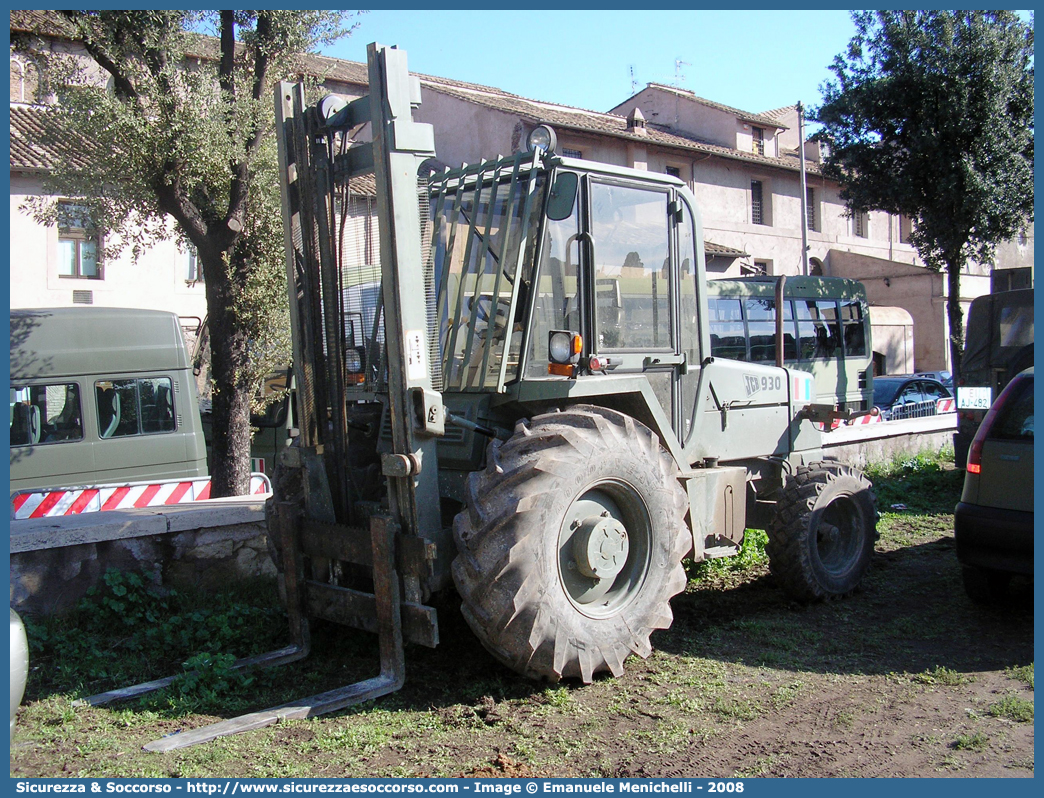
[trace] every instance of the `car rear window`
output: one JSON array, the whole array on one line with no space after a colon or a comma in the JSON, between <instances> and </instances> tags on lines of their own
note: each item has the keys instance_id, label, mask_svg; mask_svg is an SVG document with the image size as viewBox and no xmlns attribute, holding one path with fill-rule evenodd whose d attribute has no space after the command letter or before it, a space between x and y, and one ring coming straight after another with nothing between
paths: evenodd
<instances>
[{"instance_id":1,"label":"car rear window","mask_svg":"<svg viewBox=\"0 0 1044 798\"><path fill-rule=\"evenodd\" d=\"M1015 392L1009 396L1004 404L1000 409L996 419L990 430L988 437L992 439L1013 440L1033 440L1034 417L1033 400L1033 378L1027 378L1019 381L1015 388Z\"/></svg>"},{"instance_id":2,"label":"car rear window","mask_svg":"<svg viewBox=\"0 0 1044 798\"><path fill-rule=\"evenodd\" d=\"M902 380L892 380L880 378L876 378L873 383L873 400L875 405L884 406L892 404L899 390L906 382Z\"/></svg>"}]
</instances>

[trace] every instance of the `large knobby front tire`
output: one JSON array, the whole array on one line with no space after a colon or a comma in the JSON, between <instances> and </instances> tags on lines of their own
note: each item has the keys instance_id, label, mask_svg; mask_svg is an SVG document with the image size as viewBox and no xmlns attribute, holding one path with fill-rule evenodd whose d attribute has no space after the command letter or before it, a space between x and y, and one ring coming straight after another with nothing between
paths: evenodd
<instances>
[{"instance_id":1,"label":"large knobby front tire","mask_svg":"<svg viewBox=\"0 0 1044 798\"><path fill-rule=\"evenodd\" d=\"M492 441L484 470L468 477L466 508L454 520L454 535L459 552L452 569L466 621L486 648L503 664L530 678L552 680L577 677L588 683L600 671L623 674L623 662L632 652L646 658L651 652L650 633L671 625L670 599L684 589L687 580L681 562L691 547L691 535L685 523L686 495L677 478L677 467L648 428L628 416L598 407L581 406L520 422L508 442Z\"/></svg>"},{"instance_id":2,"label":"large knobby front tire","mask_svg":"<svg viewBox=\"0 0 1044 798\"><path fill-rule=\"evenodd\" d=\"M870 481L858 470L838 464L821 462L799 468L787 482L774 519L768 530L767 551L771 572L790 597L800 602L811 602L843 596L855 591L869 567L876 537L876 501Z\"/></svg>"}]
</instances>

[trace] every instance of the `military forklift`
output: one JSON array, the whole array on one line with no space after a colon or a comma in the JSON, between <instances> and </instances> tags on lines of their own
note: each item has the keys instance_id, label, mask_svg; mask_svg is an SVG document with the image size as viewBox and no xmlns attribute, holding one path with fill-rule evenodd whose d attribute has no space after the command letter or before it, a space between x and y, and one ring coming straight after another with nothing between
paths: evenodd
<instances>
[{"instance_id":1,"label":"military forklift","mask_svg":"<svg viewBox=\"0 0 1044 798\"><path fill-rule=\"evenodd\" d=\"M496 660L529 679L591 681L600 673L622 674L629 655L649 656L651 633L672 623L671 599L686 587L685 557L695 562L737 553L747 527L768 529L771 570L787 595L803 603L843 596L860 585L875 542L876 510L871 485L857 470L823 457L822 429L845 411L816 401L812 375L783 367L782 313L778 313L776 366L710 357L704 246L700 214L691 191L675 177L562 156L550 126L534 126L524 152L454 169L433 169L434 130L412 119L421 91L402 50L369 45L369 96L349 101L331 95L309 105L304 85L280 84L276 102L300 437L279 458L268 508L269 535L295 644L249 664L285 662L308 654L310 620L320 618L378 633L382 672L371 680L148 745L161 751L288 718L319 714L396 690L404 678L403 640L432 647L439 643L437 612L427 603L433 594L455 586L466 622Z\"/></svg>"}]
</instances>

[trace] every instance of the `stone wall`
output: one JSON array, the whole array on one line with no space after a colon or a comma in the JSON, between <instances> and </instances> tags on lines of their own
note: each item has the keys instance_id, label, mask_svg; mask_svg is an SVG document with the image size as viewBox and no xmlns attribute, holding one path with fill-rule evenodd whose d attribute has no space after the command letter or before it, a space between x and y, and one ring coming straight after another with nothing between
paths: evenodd
<instances>
[{"instance_id":1,"label":"stone wall","mask_svg":"<svg viewBox=\"0 0 1044 798\"><path fill-rule=\"evenodd\" d=\"M20 613L40 616L71 610L109 568L152 574L154 585L219 591L243 579L276 574L267 550L263 503L253 500L203 502L193 506L115 511L52 519L35 519L11 522L11 558L10 605Z\"/></svg>"}]
</instances>

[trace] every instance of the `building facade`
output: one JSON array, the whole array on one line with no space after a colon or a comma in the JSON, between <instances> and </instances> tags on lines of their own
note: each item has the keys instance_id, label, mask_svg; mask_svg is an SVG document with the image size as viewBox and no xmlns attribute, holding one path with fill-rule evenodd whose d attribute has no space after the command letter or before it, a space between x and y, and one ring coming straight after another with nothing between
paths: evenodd
<instances>
[{"instance_id":1,"label":"building facade","mask_svg":"<svg viewBox=\"0 0 1044 798\"><path fill-rule=\"evenodd\" d=\"M949 361L946 280L924 268L909 241L910 219L881 212L849 215L839 197L839 186L822 175L820 146L813 142L803 143L806 187L802 193L796 105L755 114L705 99L677 87L652 83L605 114L526 98L486 86L422 74L422 103L414 117L434 125L438 163L455 166L523 149L530 130L542 123L556 128L561 154L645 170L671 173L686 182L700 205L705 233L708 275L713 278L758 274L802 274L851 277L865 283L875 319L874 340L880 368L888 373L945 369ZM12 305L29 307L91 300L116 305L164 308L191 317L204 313L203 289L194 276L191 256L167 241L135 263L123 258L93 267L89 258L69 266L77 251L72 229L43 228L26 210L26 199L39 194L48 154L34 151L31 120L34 98L27 64L17 67L12 55L11 175ZM327 90L351 98L366 95L366 66L321 56L305 56L301 71L319 79ZM12 12L12 27L36 25L42 46L75 48L75 43L61 40L41 12ZM970 264L961 279L962 305L990 290L991 264ZM998 265L1014 268L1032 266L1033 240L1031 233L998 249ZM806 224L807 263L802 251L802 221Z\"/></svg>"}]
</instances>

